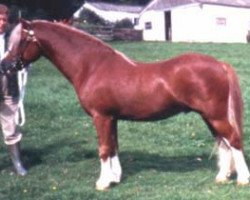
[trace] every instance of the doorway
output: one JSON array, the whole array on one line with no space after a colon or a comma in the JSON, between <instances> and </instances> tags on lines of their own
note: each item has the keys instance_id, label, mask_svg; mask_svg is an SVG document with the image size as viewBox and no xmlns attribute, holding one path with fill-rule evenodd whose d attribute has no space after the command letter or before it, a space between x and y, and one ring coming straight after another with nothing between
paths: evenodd
<instances>
[{"instance_id":1,"label":"doorway","mask_svg":"<svg viewBox=\"0 0 250 200\"><path fill-rule=\"evenodd\" d=\"M166 13L165 11L165 35L166 41L171 41L172 37L172 31L171 16L171 11L167 11Z\"/></svg>"}]
</instances>

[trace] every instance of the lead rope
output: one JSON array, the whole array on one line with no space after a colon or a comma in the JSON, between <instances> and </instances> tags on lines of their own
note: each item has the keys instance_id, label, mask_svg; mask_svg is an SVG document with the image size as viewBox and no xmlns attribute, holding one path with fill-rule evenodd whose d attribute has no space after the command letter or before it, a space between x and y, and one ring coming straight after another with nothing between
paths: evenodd
<instances>
[{"instance_id":1,"label":"lead rope","mask_svg":"<svg viewBox=\"0 0 250 200\"><path fill-rule=\"evenodd\" d=\"M25 123L25 113L24 106L23 102L25 94L25 89L27 81L28 75L28 68L25 68L17 72L18 80L19 94L18 111L16 112L15 119L15 123L19 126L23 126Z\"/></svg>"}]
</instances>

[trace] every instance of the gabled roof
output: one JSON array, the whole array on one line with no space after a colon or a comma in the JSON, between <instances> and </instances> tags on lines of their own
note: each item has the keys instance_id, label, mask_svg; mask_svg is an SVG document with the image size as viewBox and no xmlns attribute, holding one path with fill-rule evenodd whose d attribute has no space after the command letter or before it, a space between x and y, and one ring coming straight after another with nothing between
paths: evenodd
<instances>
[{"instance_id":1,"label":"gabled roof","mask_svg":"<svg viewBox=\"0 0 250 200\"><path fill-rule=\"evenodd\" d=\"M219 5L236 7L250 8L250 0L152 0L144 9L143 11L150 10L164 10L175 7L183 5L194 4L192 3L209 4Z\"/></svg>"},{"instance_id":2,"label":"gabled roof","mask_svg":"<svg viewBox=\"0 0 250 200\"><path fill-rule=\"evenodd\" d=\"M250 0L197 0L197 2L202 3L212 4L221 5L229 6L238 7L244 7L249 8L250 6Z\"/></svg>"},{"instance_id":3,"label":"gabled roof","mask_svg":"<svg viewBox=\"0 0 250 200\"><path fill-rule=\"evenodd\" d=\"M132 6L121 4L115 4L100 2L90 2L86 1L85 4L87 3L92 6L100 10L109 11L125 12L132 13L140 13L143 9L143 7L141 6Z\"/></svg>"}]
</instances>

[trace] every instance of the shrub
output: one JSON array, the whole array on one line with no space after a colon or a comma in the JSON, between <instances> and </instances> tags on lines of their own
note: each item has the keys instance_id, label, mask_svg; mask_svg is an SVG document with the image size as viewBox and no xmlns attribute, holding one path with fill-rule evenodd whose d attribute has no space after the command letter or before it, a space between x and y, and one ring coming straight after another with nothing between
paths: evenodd
<instances>
[{"instance_id":1,"label":"shrub","mask_svg":"<svg viewBox=\"0 0 250 200\"><path fill-rule=\"evenodd\" d=\"M85 23L99 25L106 25L107 23L106 21L94 12L88 9L84 8L80 14L79 19L80 21L84 21Z\"/></svg>"},{"instance_id":2,"label":"shrub","mask_svg":"<svg viewBox=\"0 0 250 200\"><path fill-rule=\"evenodd\" d=\"M119 21L116 22L114 26L116 28L133 28L133 24L130 19L126 18L124 19L123 19Z\"/></svg>"}]
</instances>

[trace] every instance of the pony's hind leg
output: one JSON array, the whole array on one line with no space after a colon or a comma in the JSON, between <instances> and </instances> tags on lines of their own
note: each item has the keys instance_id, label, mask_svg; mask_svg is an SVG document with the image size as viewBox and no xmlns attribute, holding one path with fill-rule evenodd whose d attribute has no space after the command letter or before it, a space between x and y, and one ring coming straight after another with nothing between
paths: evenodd
<instances>
[{"instance_id":1,"label":"pony's hind leg","mask_svg":"<svg viewBox=\"0 0 250 200\"><path fill-rule=\"evenodd\" d=\"M217 138L218 148L218 162L219 172L216 177L216 183L224 183L228 182L229 179L228 179L232 174L234 171L234 164L232 154L232 152L230 148L226 143L225 141L219 138Z\"/></svg>"},{"instance_id":2,"label":"pony's hind leg","mask_svg":"<svg viewBox=\"0 0 250 200\"><path fill-rule=\"evenodd\" d=\"M112 117L107 117L99 115L97 115L93 118L94 122L97 132L99 147L99 154L101 165L101 169L100 176L96 183L96 189L99 190L105 190L109 188L112 182L113 183L119 183L121 178L121 168L120 164L116 147L117 147L116 140L117 142L116 127L117 121L111 118Z\"/></svg>"},{"instance_id":3,"label":"pony's hind leg","mask_svg":"<svg viewBox=\"0 0 250 200\"><path fill-rule=\"evenodd\" d=\"M219 172L217 176L216 177L216 182L221 183L225 182L228 178L228 174L232 173L233 168L235 168L237 175L237 183L240 185L245 185L249 183L249 180L250 174L244 157L242 149L242 141L241 134L237 132L237 129L233 128L230 123L226 120L210 120L209 122L212 128L213 132L215 136L219 142Z\"/></svg>"},{"instance_id":4,"label":"pony's hind leg","mask_svg":"<svg viewBox=\"0 0 250 200\"><path fill-rule=\"evenodd\" d=\"M234 157L235 166L237 173L237 181L238 185L245 185L249 184L249 180L250 176L249 170L245 161L244 156L242 150L237 149L233 147L231 147L232 151L233 159Z\"/></svg>"}]
</instances>

